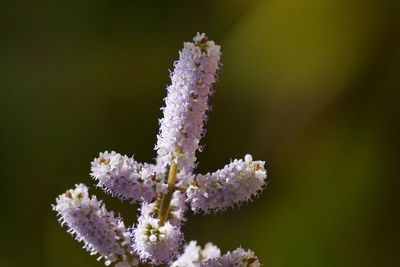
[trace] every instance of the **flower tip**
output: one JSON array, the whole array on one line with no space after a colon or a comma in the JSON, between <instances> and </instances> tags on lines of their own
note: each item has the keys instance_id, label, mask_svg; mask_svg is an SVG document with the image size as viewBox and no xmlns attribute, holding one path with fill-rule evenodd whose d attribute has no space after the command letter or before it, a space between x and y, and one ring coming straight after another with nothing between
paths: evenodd
<instances>
[{"instance_id":1,"label":"flower tip","mask_svg":"<svg viewBox=\"0 0 400 267\"><path fill-rule=\"evenodd\" d=\"M248 154L246 154L244 158L246 163L248 163L248 164L252 162L253 160L253 159L252 155Z\"/></svg>"},{"instance_id":2,"label":"flower tip","mask_svg":"<svg viewBox=\"0 0 400 267\"><path fill-rule=\"evenodd\" d=\"M193 40L195 44L202 43L204 43L208 41L208 38L205 33L201 33L197 32L196 36L193 37Z\"/></svg>"},{"instance_id":3,"label":"flower tip","mask_svg":"<svg viewBox=\"0 0 400 267\"><path fill-rule=\"evenodd\" d=\"M214 42L215 41L209 40L205 33L197 33L195 37L193 39L194 45L199 48L200 48L201 52L206 52L213 48L213 47L217 47Z\"/></svg>"}]
</instances>

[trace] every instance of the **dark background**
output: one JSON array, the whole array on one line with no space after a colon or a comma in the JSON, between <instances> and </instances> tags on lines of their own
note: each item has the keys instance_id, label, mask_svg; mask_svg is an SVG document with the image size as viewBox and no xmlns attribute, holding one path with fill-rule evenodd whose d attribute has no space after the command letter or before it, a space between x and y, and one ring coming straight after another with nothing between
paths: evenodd
<instances>
[{"instance_id":1,"label":"dark background","mask_svg":"<svg viewBox=\"0 0 400 267\"><path fill-rule=\"evenodd\" d=\"M1 52L0 75L1 163L0 265L14 267L40 266L49 267L73 266L78 267L102 266L61 228L51 207L56 196L80 182L85 182L100 199L105 199L108 207L121 213L129 224L134 222L137 207L110 198L94 187L89 175L89 163L100 151L113 150L135 156L140 161L151 161L156 154L153 150L169 72L183 42L191 39L197 31L204 32L222 46L224 66L220 73L215 95L211 100L213 108L204 140L205 150L199 156L199 172L212 171L247 153L267 162L270 184L259 198L249 205L212 216L192 216L184 229L187 240L212 241L225 252L240 246L253 249L266 266L400 266L398 140L400 67L399 9L393 1L282 0L256 1L223 0L215 1L65 1L4 1L0 5Z\"/></svg>"}]
</instances>

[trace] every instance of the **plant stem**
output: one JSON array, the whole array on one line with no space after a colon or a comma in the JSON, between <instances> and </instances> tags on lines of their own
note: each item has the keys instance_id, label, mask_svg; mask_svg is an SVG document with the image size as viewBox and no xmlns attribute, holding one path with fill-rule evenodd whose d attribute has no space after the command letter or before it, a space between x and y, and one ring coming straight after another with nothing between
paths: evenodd
<instances>
[{"instance_id":1,"label":"plant stem","mask_svg":"<svg viewBox=\"0 0 400 267\"><path fill-rule=\"evenodd\" d=\"M163 197L161 204L159 215L160 223L159 221L160 226L164 225L165 222L168 216L170 204L173 194L175 190L176 177L177 171L177 167L178 167L175 161L173 161L170 166L169 171L167 183L168 183L168 192Z\"/></svg>"}]
</instances>

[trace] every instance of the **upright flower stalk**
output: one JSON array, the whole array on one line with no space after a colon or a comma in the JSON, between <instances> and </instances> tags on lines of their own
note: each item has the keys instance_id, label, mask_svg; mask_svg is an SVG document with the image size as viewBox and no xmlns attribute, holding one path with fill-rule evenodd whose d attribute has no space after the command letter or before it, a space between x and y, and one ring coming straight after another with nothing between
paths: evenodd
<instances>
[{"instance_id":1,"label":"upright flower stalk","mask_svg":"<svg viewBox=\"0 0 400 267\"><path fill-rule=\"evenodd\" d=\"M156 146L159 163L165 167L176 161L179 170L186 173L192 173L196 160L195 154L199 147L199 142L204 131L203 127L207 117L206 113L209 108L208 99L213 92L212 87L216 80L216 73L220 65L220 58L221 56L220 47L206 37L205 34L197 34L192 41L184 43L184 47L180 52L179 60L174 63L175 68L171 76L171 84L167 89L168 94L165 100L165 106L163 110L164 117L160 121L160 131Z\"/></svg>"},{"instance_id":2,"label":"upright flower stalk","mask_svg":"<svg viewBox=\"0 0 400 267\"><path fill-rule=\"evenodd\" d=\"M198 33L191 42L186 42L179 54L179 58L174 64L174 69L171 74L171 83L168 87L156 145L157 157L156 164L140 163L133 158L114 152L102 152L91 164L91 175L97 182L97 186L113 196L134 203L142 203L137 223L130 228L126 228L121 218L106 209L103 203L94 196L90 197L86 186L81 184L59 196L53 208L58 214L62 225L66 224L72 234L93 254L98 254L105 259L106 266L113 263L118 267L168 265L174 267L260 266L260 262L252 251L240 248L222 255L220 250L210 242L202 248L194 241L190 241L181 253L183 238L181 227L187 220L185 215L189 206L192 211L206 214L223 210L250 200L261 192L266 183L266 172L263 161L255 161L251 155L246 155L244 159L234 160L223 168L212 173L202 174L195 173L197 151L201 151L200 140L205 131L204 126L209 108L209 97L213 92L212 86L215 82L220 64L221 48L203 34Z\"/></svg>"},{"instance_id":3,"label":"upright flower stalk","mask_svg":"<svg viewBox=\"0 0 400 267\"><path fill-rule=\"evenodd\" d=\"M162 199L159 215L160 223L162 225L164 224L167 218L169 209L173 194L175 190L176 178L178 167L177 163L173 161L170 165L169 169L167 182L168 188L167 194L164 195Z\"/></svg>"}]
</instances>

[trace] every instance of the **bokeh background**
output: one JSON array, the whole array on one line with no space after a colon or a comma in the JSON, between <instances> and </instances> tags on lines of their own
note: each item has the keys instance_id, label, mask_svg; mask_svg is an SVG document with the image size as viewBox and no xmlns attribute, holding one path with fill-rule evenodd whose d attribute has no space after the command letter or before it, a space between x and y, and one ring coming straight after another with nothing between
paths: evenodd
<instances>
[{"instance_id":1,"label":"bokeh background","mask_svg":"<svg viewBox=\"0 0 400 267\"><path fill-rule=\"evenodd\" d=\"M106 200L108 207L121 213L129 224L135 221L137 207L110 198L94 187L89 175L89 163L100 151L113 150L135 156L140 161L151 161L156 154L153 150L169 72L183 42L191 39L197 31L204 32L223 47L223 65L215 93L211 101L213 108L207 127L204 152L199 155L199 171L205 172L219 168L233 159L248 153L267 162L270 184L263 194L252 204L212 216L190 215L190 220L184 228L187 240L196 239L201 243L212 241L225 251L241 246L253 249L266 266L400 266L400 226L398 163L400 59L399 9L394 0L371 1L367 0L343 1L332 0L198 1L93 1L0 1L1 49L0 110L1 128L0 265L11 267L41 266L46 267L77 267L104 266L87 253L60 227L50 206L56 196L80 181L88 184L99 198Z\"/></svg>"}]
</instances>

